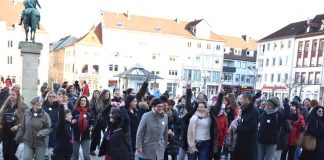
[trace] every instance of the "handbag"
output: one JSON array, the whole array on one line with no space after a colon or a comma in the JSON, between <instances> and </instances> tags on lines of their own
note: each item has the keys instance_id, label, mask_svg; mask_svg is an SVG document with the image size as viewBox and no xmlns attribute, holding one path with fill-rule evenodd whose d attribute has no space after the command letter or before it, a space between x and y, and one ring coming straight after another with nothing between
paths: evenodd
<instances>
[{"instance_id":1,"label":"handbag","mask_svg":"<svg viewBox=\"0 0 324 160\"><path fill-rule=\"evenodd\" d=\"M314 151L316 147L316 138L313 136L309 134L304 132L301 136L299 142L299 146L304 149L310 151Z\"/></svg>"},{"instance_id":2,"label":"handbag","mask_svg":"<svg viewBox=\"0 0 324 160\"><path fill-rule=\"evenodd\" d=\"M298 140L298 145L302 148L309 151L314 151L316 147L316 137L313 136L307 133L306 134L307 129L307 127L304 132L303 132ZM318 123L317 121L316 127L317 129Z\"/></svg>"}]
</instances>

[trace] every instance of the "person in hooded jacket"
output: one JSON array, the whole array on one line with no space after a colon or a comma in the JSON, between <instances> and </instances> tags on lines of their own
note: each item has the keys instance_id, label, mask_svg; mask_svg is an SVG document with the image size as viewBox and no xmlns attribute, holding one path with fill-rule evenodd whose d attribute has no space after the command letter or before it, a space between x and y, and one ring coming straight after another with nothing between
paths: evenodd
<instances>
[{"instance_id":1,"label":"person in hooded jacket","mask_svg":"<svg viewBox=\"0 0 324 160\"><path fill-rule=\"evenodd\" d=\"M98 156L105 156L105 160L130 160L132 156L132 152L130 142L129 144L128 139L126 134L128 131L123 128L122 125L122 114L123 114L120 109L113 109L110 114L110 126L105 134L100 147L99 154Z\"/></svg>"},{"instance_id":2,"label":"person in hooded jacket","mask_svg":"<svg viewBox=\"0 0 324 160\"><path fill-rule=\"evenodd\" d=\"M312 109L307 121L307 126L306 133L316 138L316 146L314 151L309 151L305 149L303 149L301 155L300 160L323 160L324 158L324 121L323 117L324 107L320 106L317 106Z\"/></svg>"}]
</instances>

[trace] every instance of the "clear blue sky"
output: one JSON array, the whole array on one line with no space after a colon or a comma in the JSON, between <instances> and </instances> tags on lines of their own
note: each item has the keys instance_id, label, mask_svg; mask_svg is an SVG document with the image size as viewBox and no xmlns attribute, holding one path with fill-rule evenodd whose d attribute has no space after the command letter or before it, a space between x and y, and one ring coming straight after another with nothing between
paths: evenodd
<instances>
[{"instance_id":1,"label":"clear blue sky","mask_svg":"<svg viewBox=\"0 0 324 160\"><path fill-rule=\"evenodd\" d=\"M39 0L42 6L41 12L43 24L52 36L52 39L57 39L65 35L72 34L80 36L88 31L92 24L96 22L100 14L100 10L107 10L117 12L125 12L128 10L132 14L173 19L177 17L183 20L192 21L190 20L205 18L212 26L214 31L219 34L238 36L245 34L255 39L260 39L290 23L303 20L314 17L317 14L324 14L324 0L234 0Z\"/></svg>"}]
</instances>

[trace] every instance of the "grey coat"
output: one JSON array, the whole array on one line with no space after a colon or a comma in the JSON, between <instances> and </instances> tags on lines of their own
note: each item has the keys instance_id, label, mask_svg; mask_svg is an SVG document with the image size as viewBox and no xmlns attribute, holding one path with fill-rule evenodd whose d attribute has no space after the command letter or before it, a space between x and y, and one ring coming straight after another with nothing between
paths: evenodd
<instances>
[{"instance_id":1,"label":"grey coat","mask_svg":"<svg viewBox=\"0 0 324 160\"><path fill-rule=\"evenodd\" d=\"M149 111L151 112L148 112L143 115L138 128L136 138L136 148L142 148L143 152L141 153L137 152L137 155L141 158L146 159L163 160L164 158L164 153L167 146L168 138L168 120L167 116L157 116L153 111Z\"/></svg>"},{"instance_id":2,"label":"grey coat","mask_svg":"<svg viewBox=\"0 0 324 160\"><path fill-rule=\"evenodd\" d=\"M21 125L20 124L19 130L16 136L15 140L18 141L22 141L23 139L23 142L31 147L47 147L48 145L49 136L51 123L49 115L44 111L42 110L36 114L32 110L32 108L25 111L24 118Z\"/></svg>"}]
</instances>

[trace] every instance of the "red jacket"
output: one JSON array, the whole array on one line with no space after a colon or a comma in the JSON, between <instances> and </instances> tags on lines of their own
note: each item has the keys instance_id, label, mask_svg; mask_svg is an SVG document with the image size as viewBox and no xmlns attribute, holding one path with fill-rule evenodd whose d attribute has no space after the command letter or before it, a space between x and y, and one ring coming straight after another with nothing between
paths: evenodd
<instances>
[{"instance_id":1,"label":"red jacket","mask_svg":"<svg viewBox=\"0 0 324 160\"><path fill-rule=\"evenodd\" d=\"M225 137L227 136L228 132L228 125L227 118L225 114L220 114L222 115L216 116L215 120L216 119L217 127L218 131L217 129L218 136L217 134L218 146L219 147L223 146Z\"/></svg>"},{"instance_id":2,"label":"red jacket","mask_svg":"<svg viewBox=\"0 0 324 160\"><path fill-rule=\"evenodd\" d=\"M297 111L298 115L298 120L294 121L293 123L293 125L291 120L289 120L290 124L292 124L292 129L289 135L289 139L288 144L290 146L297 146L297 142L301 134L301 128L305 128L305 122L303 116L298 112L300 111Z\"/></svg>"}]
</instances>

